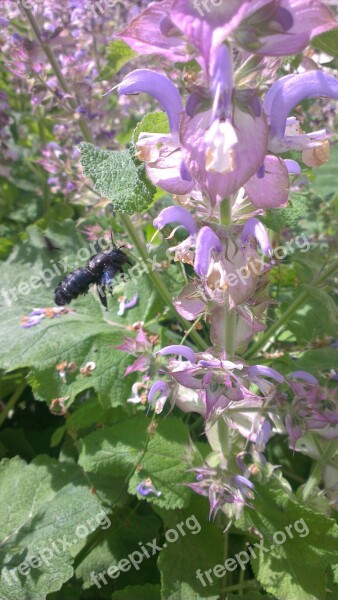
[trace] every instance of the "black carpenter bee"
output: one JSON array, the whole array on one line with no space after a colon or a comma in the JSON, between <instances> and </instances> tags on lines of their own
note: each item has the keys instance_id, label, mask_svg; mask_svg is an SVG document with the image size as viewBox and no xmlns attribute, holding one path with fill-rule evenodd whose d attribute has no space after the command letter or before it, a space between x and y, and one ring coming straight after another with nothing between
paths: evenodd
<instances>
[{"instance_id":1,"label":"black carpenter bee","mask_svg":"<svg viewBox=\"0 0 338 600\"><path fill-rule=\"evenodd\" d=\"M107 305L106 288L112 293L112 288L113 278L119 273L124 272L122 267L125 263L132 264L129 260L125 253L112 242L114 247L108 252L99 252L91 257L88 262L86 267L76 269L64 277L55 290L54 295L55 303L59 306L63 306L69 303L81 294L87 294L90 284L96 284L100 300L103 306L107 309Z\"/></svg>"}]
</instances>

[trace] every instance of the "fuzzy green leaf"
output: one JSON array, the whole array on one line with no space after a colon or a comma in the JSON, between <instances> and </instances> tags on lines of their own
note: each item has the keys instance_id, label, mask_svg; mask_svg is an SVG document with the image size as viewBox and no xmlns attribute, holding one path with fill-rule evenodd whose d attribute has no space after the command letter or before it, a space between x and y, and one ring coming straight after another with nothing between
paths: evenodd
<instances>
[{"instance_id":1,"label":"fuzzy green leaf","mask_svg":"<svg viewBox=\"0 0 338 600\"><path fill-rule=\"evenodd\" d=\"M126 43L122 40L117 39L109 44L106 59L107 57L107 63L102 70L98 79L100 81L106 80L110 81L117 72L128 62L137 55Z\"/></svg>"},{"instance_id":2,"label":"fuzzy green leaf","mask_svg":"<svg viewBox=\"0 0 338 600\"><path fill-rule=\"evenodd\" d=\"M81 442L81 449L79 461L84 470L89 473L98 473L111 476L119 476L124 475L128 478L135 467L136 471L129 481L129 493L137 494L137 486L142 480L150 478L155 488L161 492L161 496L157 497L151 494L146 497L147 501L166 508L176 508L185 506L190 496L190 490L182 484L192 480L191 474L187 473L188 463L186 447L189 443L188 431L181 421L173 417L165 421L160 421L154 434L149 434L147 430L151 421L142 414L138 414L121 422L118 426L103 428L83 438Z\"/></svg>"},{"instance_id":3,"label":"fuzzy green leaf","mask_svg":"<svg viewBox=\"0 0 338 600\"><path fill-rule=\"evenodd\" d=\"M7 507L0 518L0 561L1 567L0 596L9 600L44 600L48 594L61 588L62 584L73 576L73 560L83 545L85 537L100 527L99 515L103 516L104 512L96 495L90 492L88 481L77 466L62 464L46 456L40 456L28 465L18 457L11 460L4 459L0 466L0 497L1 507Z\"/></svg>"},{"instance_id":4,"label":"fuzzy green leaf","mask_svg":"<svg viewBox=\"0 0 338 600\"><path fill-rule=\"evenodd\" d=\"M102 150L89 143L83 142L78 146L81 156L81 163L85 175L92 179L94 185L94 189L102 196L111 200L116 211L131 214L145 210L151 203L156 190L155 186L149 182L147 178L144 164L133 157L131 152L127 151L108 151Z\"/></svg>"},{"instance_id":5,"label":"fuzzy green leaf","mask_svg":"<svg viewBox=\"0 0 338 600\"><path fill-rule=\"evenodd\" d=\"M138 139L141 132L153 133L164 134L169 134L170 131L168 118L165 112L159 111L149 113L143 117L143 118L138 124L133 133L132 139L133 143L136 143Z\"/></svg>"},{"instance_id":6,"label":"fuzzy green leaf","mask_svg":"<svg viewBox=\"0 0 338 600\"><path fill-rule=\"evenodd\" d=\"M267 486L256 483L255 487L256 491L253 509L247 508L244 513L244 520L246 528L253 527L261 533L266 551L257 550L256 558L252 557L252 564L258 580L268 592L272 594L279 600L317 600L325 597L326 570L331 565L337 563L338 533L338 527L333 520L302 506L281 490L273 490Z\"/></svg>"}]
</instances>

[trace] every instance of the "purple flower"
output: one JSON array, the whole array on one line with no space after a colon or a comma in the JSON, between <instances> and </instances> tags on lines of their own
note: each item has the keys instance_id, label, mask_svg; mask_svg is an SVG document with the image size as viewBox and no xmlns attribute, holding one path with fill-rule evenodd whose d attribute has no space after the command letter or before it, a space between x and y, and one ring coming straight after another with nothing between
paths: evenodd
<instances>
[{"instance_id":1,"label":"purple flower","mask_svg":"<svg viewBox=\"0 0 338 600\"><path fill-rule=\"evenodd\" d=\"M265 55L279 56L295 54L303 50L308 44L312 37L337 26L334 19L328 9L318 0L314 0L310 3L306 0L229 0L220 3L204 2L200 0L174 0L172 4L171 19L197 49L202 57L204 66L208 69L219 46L227 39L233 39L239 45L250 52Z\"/></svg>"},{"instance_id":2,"label":"purple flower","mask_svg":"<svg viewBox=\"0 0 338 600\"><path fill-rule=\"evenodd\" d=\"M148 402L154 407L156 414L160 414L162 411L165 403L168 397L171 393L171 389L169 385L164 381L156 381L152 386L149 391L148 396ZM157 400L155 399L158 394Z\"/></svg>"},{"instance_id":3,"label":"purple flower","mask_svg":"<svg viewBox=\"0 0 338 600\"><path fill-rule=\"evenodd\" d=\"M132 298L130 301L126 301L126 297L122 297L119 302L119 309L117 314L122 317L126 310L130 309L135 307L138 301L139 297L140 296L136 293Z\"/></svg>"},{"instance_id":4,"label":"purple flower","mask_svg":"<svg viewBox=\"0 0 338 600\"><path fill-rule=\"evenodd\" d=\"M280 383L286 382L283 376L273 369L269 367L260 365L254 365L256 366L251 366L248 368L248 372L249 376L253 378L254 381L257 377L269 377L275 380Z\"/></svg>"},{"instance_id":5,"label":"purple flower","mask_svg":"<svg viewBox=\"0 0 338 600\"><path fill-rule=\"evenodd\" d=\"M195 270L198 275L203 278L207 276L209 272L211 256L215 252L222 252L222 246L220 240L210 227L204 226L199 232L196 242L196 249L194 267Z\"/></svg>"},{"instance_id":6,"label":"purple flower","mask_svg":"<svg viewBox=\"0 0 338 600\"><path fill-rule=\"evenodd\" d=\"M150 478L146 478L148 479L145 479L139 483L136 489L138 493L142 496L148 496L149 494L153 494L158 497L161 496L162 492L161 492L154 487Z\"/></svg>"},{"instance_id":7,"label":"purple flower","mask_svg":"<svg viewBox=\"0 0 338 600\"><path fill-rule=\"evenodd\" d=\"M142 13L132 20L130 24L117 35L124 41L135 51L142 55L147 54L151 54L162 55L173 61L184 62L190 60L190 57L186 47L186 42L182 37L181 33L177 31L170 17L172 5L172 0L162 0L162 2L151 3Z\"/></svg>"},{"instance_id":8,"label":"purple flower","mask_svg":"<svg viewBox=\"0 0 338 600\"><path fill-rule=\"evenodd\" d=\"M236 192L259 168L263 162L267 148L267 126L265 117L262 112L256 115L250 112L250 107L245 113L234 100L232 112L225 121L221 116L213 120L213 109L198 113L191 117L183 113L180 130L183 157L192 175L210 201L211 205L217 204L224 198Z\"/></svg>"},{"instance_id":9,"label":"purple flower","mask_svg":"<svg viewBox=\"0 0 338 600\"><path fill-rule=\"evenodd\" d=\"M301 379L304 381L314 385L318 384L318 380L311 374L305 371L295 371L290 374L291 379Z\"/></svg>"},{"instance_id":10,"label":"purple flower","mask_svg":"<svg viewBox=\"0 0 338 600\"><path fill-rule=\"evenodd\" d=\"M139 69L128 74L117 88L119 95L139 93L143 92L151 95L157 100L168 115L170 134L161 134L141 132L136 143L138 150L138 158L146 163L148 175L152 182L169 192L183 195L190 192L195 187L191 176L183 163L178 133L180 120L183 109L180 93L173 83L165 76L147 69Z\"/></svg>"},{"instance_id":11,"label":"purple flower","mask_svg":"<svg viewBox=\"0 0 338 600\"><path fill-rule=\"evenodd\" d=\"M161 105L168 116L171 134L173 135L178 133L178 129L180 117L183 110L182 100L178 90L167 77L149 69L139 69L129 73L117 87L119 95L141 93L141 92L149 94L155 98Z\"/></svg>"},{"instance_id":12,"label":"purple flower","mask_svg":"<svg viewBox=\"0 0 338 600\"><path fill-rule=\"evenodd\" d=\"M270 129L269 148L274 152L286 152L293 149L302 150L319 147L323 145L323 140L326 135L326 131L324 130L307 134L301 132L298 121L294 118L288 119L288 115L295 106L304 99L310 97L325 96L338 99L338 81L332 76L317 70L313 70L300 74L290 75L283 77L273 84L266 95L264 102L264 109L269 118L270 124Z\"/></svg>"},{"instance_id":13,"label":"purple flower","mask_svg":"<svg viewBox=\"0 0 338 600\"><path fill-rule=\"evenodd\" d=\"M284 160L278 157L271 155L266 155L262 167L264 168L255 174L244 184L244 189L254 207L264 209L286 207L289 197L289 174L291 166L296 161Z\"/></svg>"},{"instance_id":14,"label":"purple flower","mask_svg":"<svg viewBox=\"0 0 338 600\"><path fill-rule=\"evenodd\" d=\"M248 17L244 19L239 28L234 33L235 41L243 46L247 50L257 54L275 56L280 56L296 54L304 50L312 38L337 26L332 15L322 1L318 0L276 0L268 1L261 8Z\"/></svg>"},{"instance_id":15,"label":"purple flower","mask_svg":"<svg viewBox=\"0 0 338 600\"><path fill-rule=\"evenodd\" d=\"M230 517L238 518L240 515L244 506L248 504L248 500L253 498L254 484L246 477L239 474L233 474L228 470L221 466L215 468L201 467L191 469L192 472L196 473L196 482L186 484L198 494L209 498L210 509L209 518L214 518L221 509L224 512Z\"/></svg>"},{"instance_id":16,"label":"purple flower","mask_svg":"<svg viewBox=\"0 0 338 600\"><path fill-rule=\"evenodd\" d=\"M267 232L264 226L261 222L254 218L251 218L246 221L242 231L241 239L243 243L248 241L252 236L256 239L260 246L264 256L271 256L272 252L272 248L269 240Z\"/></svg>"},{"instance_id":17,"label":"purple flower","mask_svg":"<svg viewBox=\"0 0 338 600\"><path fill-rule=\"evenodd\" d=\"M156 228L160 230L164 227L170 223L175 222L179 223L188 231L191 236L197 233L197 226L194 220L189 211L184 208L175 206L171 206L162 210L159 214L154 220L153 223Z\"/></svg>"},{"instance_id":18,"label":"purple flower","mask_svg":"<svg viewBox=\"0 0 338 600\"><path fill-rule=\"evenodd\" d=\"M189 347L182 345L172 345L165 347L156 353L161 356L172 355L178 355L187 359L190 363L194 363L196 359L196 355L195 354Z\"/></svg>"},{"instance_id":19,"label":"purple flower","mask_svg":"<svg viewBox=\"0 0 338 600\"><path fill-rule=\"evenodd\" d=\"M124 375L124 377L135 371L147 371L152 361L152 346L141 326L137 334L136 338L126 337L124 338L123 343L114 347L117 349L132 355L136 356L140 354L134 363L126 368Z\"/></svg>"}]
</instances>

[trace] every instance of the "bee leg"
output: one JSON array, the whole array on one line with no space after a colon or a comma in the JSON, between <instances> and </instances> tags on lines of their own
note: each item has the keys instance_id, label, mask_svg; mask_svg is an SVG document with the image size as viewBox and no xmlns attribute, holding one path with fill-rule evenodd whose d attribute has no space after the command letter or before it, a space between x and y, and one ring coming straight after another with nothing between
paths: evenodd
<instances>
[{"instance_id":1,"label":"bee leg","mask_svg":"<svg viewBox=\"0 0 338 600\"><path fill-rule=\"evenodd\" d=\"M107 299L106 295L105 286L104 284L99 284L98 286L97 284L97 289L100 301L104 308L106 308L106 310L108 310L107 303Z\"/></svg>"}]
</instances>

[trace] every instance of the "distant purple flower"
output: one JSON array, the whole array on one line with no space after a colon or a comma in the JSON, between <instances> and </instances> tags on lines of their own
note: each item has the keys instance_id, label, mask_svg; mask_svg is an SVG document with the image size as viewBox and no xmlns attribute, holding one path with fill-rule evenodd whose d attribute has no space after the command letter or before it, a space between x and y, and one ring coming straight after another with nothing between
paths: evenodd
<instances>
[{"instance_id":1,"label":"distant purple flower","mask_svg":"<svg viewBox=\"0 0 338 600\"><path fill-rule=\"evenodd\" d=\"M153 494L158 497L161 496L162 492L158 490L154 487L150 478L148 478L144 480L139 484L138 485L136 489L139 494L144 497L150 495L148 494Z\"/></svg>"},{"instance_id":2,"label":"distant purple flower","mask_svg":"<svg viewBox=\"0 0 338 600\"><path fill-rule=\"evenodd\" d=\"M124 316L125 311L135 307L138 301L139 297L140 296L136 293L131 299L132 300L126 301L126 297L121 297L123 298L119 300L119 309L117 314L120 316Z\"/></svg>"},{"instance_id":3,"label":"distant purple flower","mask_svg":"<svg viewBox=\"0 0 338 600\"><path fill-rule=\"evenodd\" d=\"M232 474L225 469L219 467L215 468L205 467L198 467L190 470L196 473L196 482L185 484L198 494L208 498L210 506L209 518L214 518L221 509L224 512L230 517L239 517L245 505L248 505L248 501L253 498L253 494L254 484L246 477L239 474Z\"/></svg>"}]
</instances>

